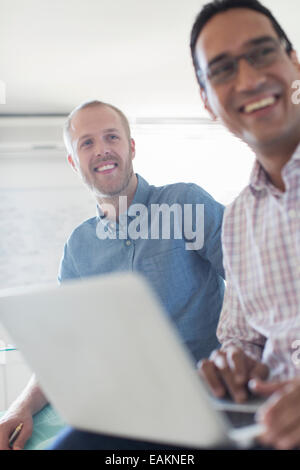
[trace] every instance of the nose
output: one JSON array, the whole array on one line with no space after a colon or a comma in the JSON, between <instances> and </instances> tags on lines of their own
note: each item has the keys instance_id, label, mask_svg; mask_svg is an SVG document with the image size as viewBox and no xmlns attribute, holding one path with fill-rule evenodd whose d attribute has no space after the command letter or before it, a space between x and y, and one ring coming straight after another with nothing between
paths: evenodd
<instances>
[{"instance_id":1,"label":"nose","mask_svg":"<svg viewBox=\"0 0 300 470\"><path fill-rule=\"evenodd\" d=\"M103 157L108 156L110 153L108 146L108 145L103 142L99 141L95 147L95 150L96 156Z\"/></svg>"},{"instance_id":2,"label":"nose","mask_svg":"<svg viewBox=\"0 0 300 470\"><path fill-rule=\"evenodd\" d=\"M96 152L96 156L105 157L105 156L109 156L110 154L111 153L107 150L103 151L99 150Z\"/></svg>"},{"instance_id":3,"label":"nose","mask_svg":"<svg viewBox=\"0 0 300 470\"><path fill-rule=\"evenodd\" d=\"M266 77L262 70L257 69L251 65L244 59L240 59L238 66L236 81L236 90L239 92L251 91L256 89L266 81Z\"/></svg>"}]
</instances>

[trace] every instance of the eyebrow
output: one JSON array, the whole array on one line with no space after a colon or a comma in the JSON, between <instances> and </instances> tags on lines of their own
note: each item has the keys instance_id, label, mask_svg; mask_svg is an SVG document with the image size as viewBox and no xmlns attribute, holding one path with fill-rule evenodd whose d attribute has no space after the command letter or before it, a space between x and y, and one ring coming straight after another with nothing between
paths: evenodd
<instances>
[{"instance_id":1,"label":"eyebrow","mask_svg":"<svg viewBox=\"0 0 300 470\"><path fill-rule=\"evenodd\" d=\"M119 133L120 131L118 129L114 128L107 128L102 131L103 134L105 134L113 132ZM78 139L78 143L79 142L87 138L90 138L94 136L91 134L86 134L82 136Z\"/></svg>"},{"instance_id":2,"label":"eyebrow","mask_svg":"<svg viewBox=\"0 0 300 470\"><path fill-rule=\"evenodd\" d=\"M262 37L255 38L250 40L245 43L243 47L257 46L266 42L274 42L275 40L276 39L270 36L260 36ZM231 56L231 54L227 53L221 53L210 61L207 66L210 66L222 60L223 59Z\"/></svg>"},{"instance_id":3,"label":"eyebrow","mask_svg":"<svg viewBox=\"0 0 300 470\"><path fill-rule=\"evenodd\" d=\"M78 140L79 143L82 139L83 140L87 138L89 138L92 136L88 134L87 134L83 136L81 136Z\"/></svg>"}]
</instances>

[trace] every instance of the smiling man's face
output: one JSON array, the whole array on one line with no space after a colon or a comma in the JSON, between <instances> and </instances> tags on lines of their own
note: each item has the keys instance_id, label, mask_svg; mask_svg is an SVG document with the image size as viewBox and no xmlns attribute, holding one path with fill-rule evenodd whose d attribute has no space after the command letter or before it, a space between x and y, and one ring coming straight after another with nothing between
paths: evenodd
<instances>
[{"instance_id":1,"label":"smiling man's face","mask_svg":"<svg viewBox=\"0 0 300 470\"><path fill-rule=\"evenodd\" d=\"M275 60L267 66L256 68L251 65L244 59L239 60L236 76L222 83L214 83L210 78L206 79L205 88L202 92L202 96L210 113L219 118L228 129L247 143L255 150L261 150L265 147L272 146L279 139L286 139L295 138L296 133L300 140L300 106L293 104L291 97L293 92L292 83L300 78L299 64L295 52L288 56L284 47L280 46ZM275 41L278 45L279 39L268 17L258 12L244 8L236 8L217 14L205 25L198 38L196 45L196 54L201 70L206 70L208 65L220 57L236 57L254 50L258 42L268 41Z\"/></svg>"},{"instance_id":2,"label":"smiling man's face","mask_svg":"<svg viewBox=\"0 0 300 470\"><path fill-rule=\"evenodd\" d=\"M113 109L105 105L97 105L84 108L78 111L72 119L70 127L70 136L72 141L73 155L68 157L69 161L75 170L79 172L83 180L96 196L101 197L112 197L122 194L126 195L126 191L134 177L132 162L135 155L135 145L133 139L131 139L119 114Z\"/></svg>"}]
</instances>

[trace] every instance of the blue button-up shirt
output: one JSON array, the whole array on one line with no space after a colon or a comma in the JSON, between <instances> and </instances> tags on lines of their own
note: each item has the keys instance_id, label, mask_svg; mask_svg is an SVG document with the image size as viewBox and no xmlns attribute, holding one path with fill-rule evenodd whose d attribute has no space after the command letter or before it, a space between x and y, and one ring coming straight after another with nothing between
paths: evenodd
<instances>
[{"instance_id":1,"label":"blue button-up shirt","mask_svg":"<svg viewBox=\"0 0 300 470\"><path fill-rule=\"evenodd\" d=\"M224 208L201 188L194 184L179 183L160 187L150 185L138 175L138 184L134 199L127 212L121 216L118 224L114 224L104 218L98 206L98 215L86 221L74 230L66 244L58 278L60 282L70 279L81 278L114 272L137 271L145 277L158 295L166 313L178 328L179 334L195 361L209 356L210 352L219 346L216 336L216 330L224 294L224 276L221 247L221 227ZM159 219L151 214L151 209L163 206L176 208L178 217L170 216L170 234L163 229L155 227ZM195 209L197 204L204 209L201 227L196 224L197 217L194 209L193 224L190 229L182 230L183 236L179 237L175 222L183 227L185 220L184 215L191 206ZM191 233L192 228L202 232L203 244L191 243ZM142 229L137 226L142 225L142 219L144 223Z\"/></svg>"}]
</instances>

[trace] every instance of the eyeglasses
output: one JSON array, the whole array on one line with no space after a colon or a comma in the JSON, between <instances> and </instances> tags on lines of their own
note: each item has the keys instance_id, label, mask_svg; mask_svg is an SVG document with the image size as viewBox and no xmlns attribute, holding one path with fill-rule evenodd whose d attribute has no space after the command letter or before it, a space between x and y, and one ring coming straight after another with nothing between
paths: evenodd
<instances>
[{"instance_id":1,"label":"eyeglasses","mask_svg":"<svg viewBox=\"0 0 300 470\"><path fill-rule=\"evenodd\" d=\"M279 41L271 39L266 39L264 42L245 53L235 57L230 57L230 56L219 59L209 65L205 71L199 69L197 73L199 81L203 83L204 79L208 78L213 85L223 84L233 79L237 75L239 60L244 59L252 66L257 69L266 67L278 60L283 46L286 51L287 49L287 43L283 38Z\"/></svg>"}]
</instances>

